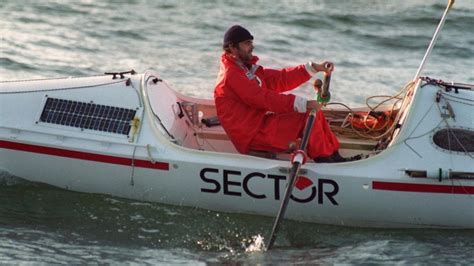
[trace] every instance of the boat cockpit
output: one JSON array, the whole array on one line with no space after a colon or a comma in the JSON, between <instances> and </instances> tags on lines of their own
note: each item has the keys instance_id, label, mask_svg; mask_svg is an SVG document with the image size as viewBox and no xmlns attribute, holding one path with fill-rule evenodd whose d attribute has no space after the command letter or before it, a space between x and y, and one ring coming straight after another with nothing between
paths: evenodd
<instances>
[{"instance_id":1,"label":"boat cockpit","mask_svg":"<svg viewBox=\"0 0 474 266\"><path fill-rule=\"evenodd\" d=\"M153 74L146 73L144 79L145 90L151 109L161 124L164 134L168 135L169 139L176 144L187 148L208 151L232 153L238 153L229 139L225 131L220 124L217 116L214 101L207 99L200 99L186 96L172 90L165 81ZM383 100L384 105L371 106L360 108L351 108L342 104L329 104L323 110L331 128L338 138L341 144L340 154L347 157L357 155L369 156L377 153L386 148L392 138L395 127L395 120L400 118L399 109L408 106L410 101L403 101L401 94L413 89L413 83L403 89L404 90L394 97ZM276 153L257 151L250 151L249 155L274 159L288 160L291 155L291 149L286 152L274 154Z\"/></svg>"}]
</instances>

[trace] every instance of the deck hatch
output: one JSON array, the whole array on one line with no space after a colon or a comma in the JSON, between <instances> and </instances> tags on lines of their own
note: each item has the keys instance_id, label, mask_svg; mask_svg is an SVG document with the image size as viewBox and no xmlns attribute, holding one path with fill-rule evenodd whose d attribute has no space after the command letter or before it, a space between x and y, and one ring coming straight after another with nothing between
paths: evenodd
<instances>
[{"instance_id":1,"label":"deck hatch","mask_svg":"<svg viewBox=\"0 0 474 266\"><path fill-rule=\"evenodd\" d=\"M445 128L436 132L433 136L433 142L439 147L445 150L457 152L465 152L467 153L474 152L474 131L468 129L456 128Z\"/></svg>"},{"instance_id":2,"label":"deck hatch","mask_svg":"<svg viewBox=\"0 0 474 266\"><path fill-rule=\"evenodd\" d=\"M131 122L134 118L137 110L104 105L101 105L90 102L83 102L54 98L47 98L39 120L40 122L91 130L125 135L129 134L131 127Z\"/></svg>"}]
</instances>

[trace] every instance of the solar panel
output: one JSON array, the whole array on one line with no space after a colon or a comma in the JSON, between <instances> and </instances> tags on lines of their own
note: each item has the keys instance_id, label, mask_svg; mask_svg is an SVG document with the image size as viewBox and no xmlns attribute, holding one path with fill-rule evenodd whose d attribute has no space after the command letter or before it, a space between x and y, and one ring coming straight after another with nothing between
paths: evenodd
<instances>
[{"instance_id":1,"label":"solar panel","mask_svg":"<svg viewBox=\"0 0 474 266\"><path fill-rule=\"evenodd\" d=\"M41 122L97 131L107 132L117 134L128 135L131 128L130 123L135 116L137 110L89 103L53 98L48 98L45 104L40 117Z\"/></svg>"}]
</instances>

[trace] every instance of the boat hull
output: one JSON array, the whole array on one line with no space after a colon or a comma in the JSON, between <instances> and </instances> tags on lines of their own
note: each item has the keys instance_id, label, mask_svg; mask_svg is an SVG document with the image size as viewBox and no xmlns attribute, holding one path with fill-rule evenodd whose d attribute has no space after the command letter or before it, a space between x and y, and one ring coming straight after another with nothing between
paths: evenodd
<instances>
[{"instance_id":1,"label":"boat hull","mask_svg":"<svg viewBox=\"0 0 474 266\"><path fill-rule=\"evenodd\" d=\"M284 172L285 166L274 165L271 169L244 167L245 162L231 166L200 161L193 162L155 158L155 164L142 160L135 161L139 165L135 169L121 162L130 158L86 152L69 151L56 148L2 141L0 153L11 173L35 182L42 182L73 191L107 194L125 198L184 206L193 206L218 211L273 216L277 213L286 183L287 176ZM420 227L472 228L474 217L474 204L472 198L474 187L454 185L434 180L430 182L403 182L382 178L323 174L304 167L306 182L299 181L289 205L286 218L300 221L350 226L397 228ZM346 166L355 172L359 166Z\"/></svg>"}]
</instances>

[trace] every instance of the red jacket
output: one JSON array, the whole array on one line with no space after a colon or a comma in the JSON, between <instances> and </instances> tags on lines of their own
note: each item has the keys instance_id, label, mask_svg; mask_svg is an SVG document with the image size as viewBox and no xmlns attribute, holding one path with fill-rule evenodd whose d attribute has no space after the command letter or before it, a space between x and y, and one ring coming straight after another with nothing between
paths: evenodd
<instances>
[{"instance_id":1,"label":"red jacket","mask_svg":"<svg viewBox=\"0 0 474 266\"><path fill-rule=\"evenodd\" d=\"M294 107L295 96L291 94L280 94L283 92L294 89L303 83L309 80L311 76L306 70L304 65L284 69L280 70L268 69L255 65L259 58L254 56L252 60L252 69L256 69L253 76L251 72L248 68L236 62L234 58L224 53L221 58L221 62L220 71L217 80L214 95L217 112L220 122L237 150L242 153L248 153L249 145L251 141L257 133L262 123L267 112L282 113L295 112Z\"/></svg>"}]
</instances>

